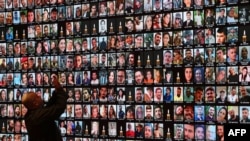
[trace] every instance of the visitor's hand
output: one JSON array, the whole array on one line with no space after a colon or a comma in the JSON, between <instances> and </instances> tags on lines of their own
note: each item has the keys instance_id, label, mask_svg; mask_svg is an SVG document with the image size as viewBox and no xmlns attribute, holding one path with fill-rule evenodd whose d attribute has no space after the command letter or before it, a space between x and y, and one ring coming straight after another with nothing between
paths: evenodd
<instances>
[{"instance_id":1,"label":"visitor's hand","mask_svg":"<svg viewBox=\"0 0 250 141\"><path fill-rule=\"evenodd\" d=\"M53 83L55 78L57 78L57 75L56 74L52 74L51 77L51 81L53 85Z\"/></svg>"}]
</instances>

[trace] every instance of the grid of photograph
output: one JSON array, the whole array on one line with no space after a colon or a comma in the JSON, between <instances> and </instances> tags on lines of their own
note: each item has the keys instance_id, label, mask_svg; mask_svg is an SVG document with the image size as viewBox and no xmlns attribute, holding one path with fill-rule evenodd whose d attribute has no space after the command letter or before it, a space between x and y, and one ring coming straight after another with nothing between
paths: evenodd
<instances>
[{"instance_id":1,"label":"grid of photograph","mask_svg":"<svg viewBox=\"0 0 250 141\"><path fill-rule=\"evenodd\" d=\"M65 111L57 122L64 141L113 141L136 140L214 140L222 141L224 137L224 124L250 124L250 118L250 60L250 17L249 0L42 0L0 0L0 139L12 141L28 141L27 129L23 118L27 110L21 103L21 98L24 93L31 91L36 92L47 104L53 93L54 89L51 85L51 75L57 75L60 82L69 96Z\"/></svg>"}]
</instances>

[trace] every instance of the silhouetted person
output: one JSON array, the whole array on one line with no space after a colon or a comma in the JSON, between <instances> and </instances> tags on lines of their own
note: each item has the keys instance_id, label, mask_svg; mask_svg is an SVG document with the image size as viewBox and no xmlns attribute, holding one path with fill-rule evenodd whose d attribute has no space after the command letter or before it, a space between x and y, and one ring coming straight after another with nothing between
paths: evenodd
<instances>
[{"instance_id":1,"label":"silhouetted person","mask_svg":"<svg viewBox=\"0 0 250 141\"><path fill-rule=\"evenodd\" d=\"M53 80L52 81L55 88L53 95L45 107L42 98L35 93L33 92L29 92L23 95L22 100L22 102L28 110L27 114L24 117L29 137L29 141L62 141L62 139L60 131L58 127L55 122L60 116L64 111L66 107L66 102L68 97L66 93L61 86L56 76L52 76Z\"/></svg>"}]
</instances>

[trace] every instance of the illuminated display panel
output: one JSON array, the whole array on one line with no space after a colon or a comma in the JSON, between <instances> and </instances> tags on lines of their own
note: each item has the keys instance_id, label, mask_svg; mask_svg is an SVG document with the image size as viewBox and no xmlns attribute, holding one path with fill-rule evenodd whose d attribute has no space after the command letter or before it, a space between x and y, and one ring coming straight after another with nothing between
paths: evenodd
<instances>
[{"instance_id":1,"label":"illuminated display panel","mask_svg":"<svg viewBox=\"0 0 250 141\"><path fill-rule=\"evenodd\" d=\"M27 111L20 101L23 94L29 91L33 91L40 95L46 104L49 100L54 90L51 86L51 74L56 74L69 96L66 109L58 122L64 141L111 140L156 140L175 139L179 140L194 139L220 140L221 136L218 131L226 124L245 124L250 122L250 114L247 118L242 112L249 111L250 77L250 33L246 30L250 28L249 0L243 0L147 0L102 0L84 1L58 0L45 1L35 0L0 0L0 105L1 109L0 128L0 138L20 139L27 141L28 137L23 117ZM190 129L193 133L185 135L185 129ZM204 134L198 134L199 130ZM209 137L208 132L212 133Z\"/></svg>"}]
</instances>

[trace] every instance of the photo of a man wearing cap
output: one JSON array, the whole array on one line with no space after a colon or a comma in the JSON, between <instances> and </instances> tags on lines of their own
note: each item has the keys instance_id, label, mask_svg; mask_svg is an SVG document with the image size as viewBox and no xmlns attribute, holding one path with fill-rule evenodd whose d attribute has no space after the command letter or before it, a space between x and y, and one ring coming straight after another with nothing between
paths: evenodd
<instances>
[{"instance_id":1,"label":"photo of a man wearing cap","mask_svg":"<svg viewBox=\"0 0 250 141\"><path fill-rule=\"evenodd\" d=\"M21 66L22 70L28 70L28 57L22 57L21 60Z\"/></svg>"},{"instance_id":2,"label":"photo of a man wearing cap","mask_svg":"<svg viewBox=\"0 0 250 141\"><path fill-rule=\"evenodd\" d=\"M226 92L224 88L222 88L217 95L216 102L217 103L225 103L227 99Z\"/></svg>"},{"instance_id":3,"label":"photo of a man wearing cap","mask_svg":"<svg viewBox=\"0 0 250 141\"><path fill-rule=\"evenodd\" d=\"M183 45L193 45L193 31L191 30L186 30L182 33L184 34L183 37L184 37L183 40Z\"/></svg>"},{"instance_id":4,"label":"photo of a man wearing cap","mask_svg":"<svg viewBox=\"0 0 250 141\"><path fill-rule=\"evenodd\" d=\"M181 13L176 13L174 14L173 27L176 28L181 28L182 26L182 17Z\"/></svg>"},{"instance_id":5,"label":"photo of a man wearing cap","mask_svg":"<svg viewBox=\"0 0 250 141\"><path fill-rule=\"evenodd\" d=\"M227 30L227 37L226 38L228 43L232 43L231 44L239 42L238 41L238 27L228 27Z\"/></svg>"}]
</instances>

